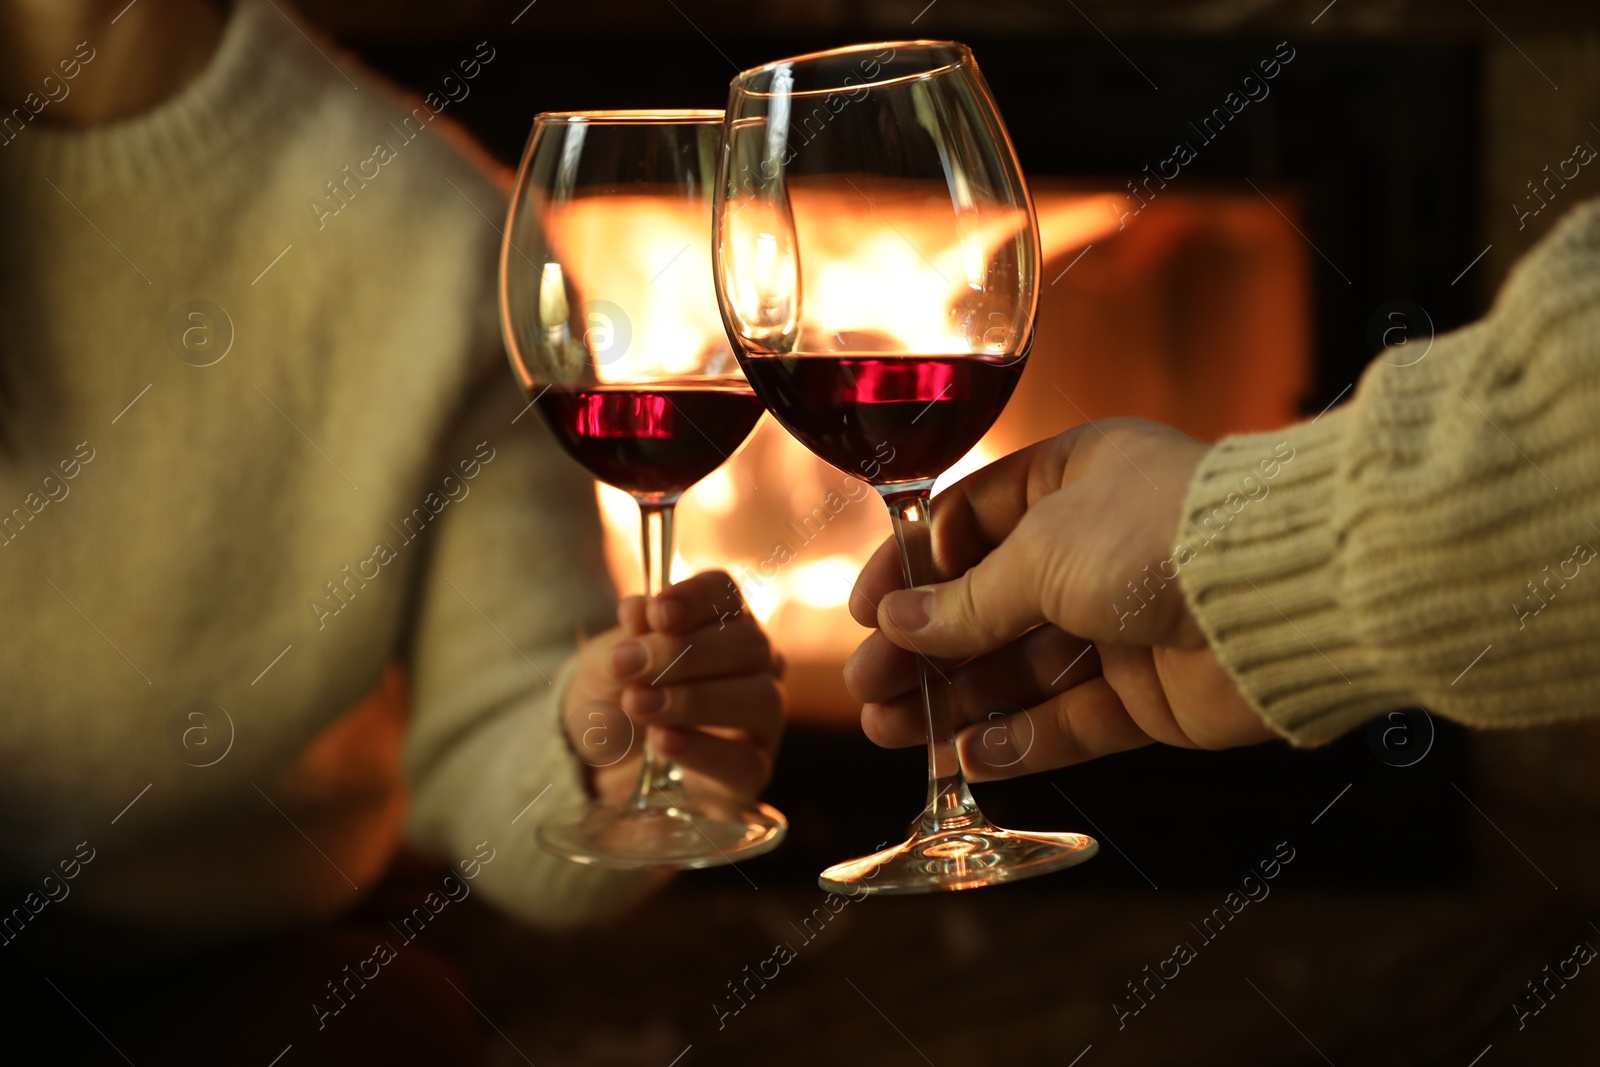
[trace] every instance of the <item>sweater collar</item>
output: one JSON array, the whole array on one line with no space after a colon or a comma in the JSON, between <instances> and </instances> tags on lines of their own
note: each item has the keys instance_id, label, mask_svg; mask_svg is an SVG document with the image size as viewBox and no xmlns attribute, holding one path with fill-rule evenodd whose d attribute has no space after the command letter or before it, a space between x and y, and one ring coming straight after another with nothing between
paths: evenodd
<instances>
[{"instance_id":1,"label":"sweater collar","mask_svg":"<svg viewBox=\"0 0 1600 1067\"><path fill-rule=\"evenodd\" d=\"M259 0L237 0L217 49L206 68L176 95L148 111L128 119L82 128L67 128L36 120L0 150L0 168L35 172L57 180L109 185L152 178L194 176L195 170L229 151L249 136L262 133L276 122L292 121L286 102L310 99L305 86L317 84L317 77L308 78L307 63L323 63L307 49L305 32L278 4ZM351 64L337 64L341 74Z\"/></svg>"}]
</instances>

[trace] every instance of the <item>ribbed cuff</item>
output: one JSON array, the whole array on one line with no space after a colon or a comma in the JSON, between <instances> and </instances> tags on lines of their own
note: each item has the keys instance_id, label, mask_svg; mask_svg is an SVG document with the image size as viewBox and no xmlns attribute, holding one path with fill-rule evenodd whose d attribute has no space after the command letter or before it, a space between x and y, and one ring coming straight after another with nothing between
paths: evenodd
<instances>
[{"instance_id":1,"label":"ribbed cuff","mask_svg":"<svg viewBox=\"0 0 1600 1067\"><path fill-rule=\"evenodd\" d=\"M1310 745L1328 741L1376 714L1408 702L1385 683L1361 647L1350 616L1339 601L1343 572L1335 490L1351 422L1345 409L1281 431L1230 438L1215 446L1203 461L1186 494L1183 526L1174 555L1191 612L1240 690L1274 730L1296 744Z\"/></svg>"}]
</instances>

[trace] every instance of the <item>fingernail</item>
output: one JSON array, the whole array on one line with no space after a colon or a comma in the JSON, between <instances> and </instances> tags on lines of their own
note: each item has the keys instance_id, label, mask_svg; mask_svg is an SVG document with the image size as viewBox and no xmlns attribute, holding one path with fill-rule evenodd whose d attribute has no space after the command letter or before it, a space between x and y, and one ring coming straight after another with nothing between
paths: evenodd
<instances>
[{"instance_id":1,"label":"fingernail","mask_svg":"<svg viewBox=\"0 0 1600 1067\"><path fill-rule=\"evenodd\" d=\"M930 620L932 592L914 589L895 593L890 595L887 613L889 620L896 626L905 631L915 631L924 628Z\"/></svg>"},{"instance_id":2,"label":"fingernail","mask_svg":"<svg viewBox=\"0 0 1600 1067\"><path fill-rule=\"evenodd\" d=\"M682 622L687 613L687 608L678 599L664 598L657 601L657 607L662 627L666 629L672 629Z\"/></svg>"},{"instance_id":3,"label":"fingernail","mask_svg":"<svg viewBox=\"0 0 1600 1067\"><path fill-rule=\"evenodd\" d=\"M645 717L656 715L665 707L666 701L665 694L658 688L650 687L629 690L628 702L634 714Z\"/></svg>"},{"instance_id":4,"label":"fingernail","mask_svg":"<svg viewBox=\"0 0 1600 1067\"><path fill-rule=\"evenodd\" d=\"M640 641L628 640L617 645L613 650L612 663L614 673L621 678L631 677L643 671L648 662L648 652Z\"/></svg>"}]
</instances>

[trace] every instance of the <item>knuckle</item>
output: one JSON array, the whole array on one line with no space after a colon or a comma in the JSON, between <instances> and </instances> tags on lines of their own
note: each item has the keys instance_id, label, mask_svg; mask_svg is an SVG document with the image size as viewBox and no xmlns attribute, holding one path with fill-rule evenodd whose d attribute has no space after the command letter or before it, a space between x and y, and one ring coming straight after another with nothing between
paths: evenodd
<instances>
[{"instance_id":1,"label":"knuckle","mask_svg":"<svg viewBox=\"0 0 1600 1067\"><path fill-rule=\"evenodd\" d=\"M729 594L738 595L738 586L729 572L719 568L713 568L699 573L692 579L698 590L703 592L710 599L725 599Z\"/></svg>"},{"instance_id":2,"label":"knuckle","mask_svg":"<svg viewBox=\"0 0 1600 1067\"><path fill-rule=\"evenodd\" d=\"M1068 698L1068 694L1063 694L1051 700L1051 714L1047 717L1054 735L1051 745L1039 747L1038 763L1052 767L1067 766L1084 761L1089 756L1082 740L1079 736L1073 713L1074 701ZM1050 758L1044 758L1048 751Z\"/></svg>"},{"instance_id":3,"label":"knuckle","mask_svg":"<svg viewBox=\"0 0 1600 1067\"><path fill-rule=\"evenodd\" d=\"M680 637L653 633L646 636L649 659L646 669L652 680L670 672L675 676L686 667L696 658L693 644Z\"/></svg>"},{"instance_id":4,"label":"knuckle","mask_svg":"<svg viewBox=\"0 0 1600 1067\"><path fill-rule=\"evenodd\" d=\"M670 645L673 639L652 631L641 635L637 638L643 645L647 654L647 659L644 670L647 672L658 669L662 665L669 661L674 653L669 651Z\"/></svg>"},{"instance_id":5,"label":"knuckle","mask_svg":"<svg viewBox=\"0 0 1600 1067\"><path fill-rule=\"evenodd\" d=\"M1037 592L1040 606L1047 618L1059 614L1059 606L1067 590L1072 587L1072 560L1060 537L1050 535L1037 523L1025 523L1018 526L1024 558L1028 564L1033 585Z\"/></svg>"}]
</instances>

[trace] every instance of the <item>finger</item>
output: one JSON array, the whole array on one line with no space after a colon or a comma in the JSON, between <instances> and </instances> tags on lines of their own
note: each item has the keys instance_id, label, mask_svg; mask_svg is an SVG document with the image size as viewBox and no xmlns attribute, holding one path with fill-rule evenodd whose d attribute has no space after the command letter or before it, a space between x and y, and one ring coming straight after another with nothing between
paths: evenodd
<instances>
[{"instance_id":1,"label":"finger","mask_svg":"<svg viewBox=\"0 0 1600 1067\"><path fill-rule=\"evenodd\" d=\"M775 665L767 635L746 615L741 620L719 628L715 623L681 635L651 632L623 639L611 650L610 667L617 681L646 685L673 684L725 676L774 671Z\"/></svg>"},{"instance_id":2,"label":"finger","mask_svg":"<svg viewBox=\"0 0 1600 1067\"><path fill-rule=\"evenodd\" d=\"M742 616L745 606L741 592L730 575L720 570L709 570L697 574L668 588L648 602L649 626L659 632L682 634L712 623L725 625Z\"/></svg>"},{"instance_id":3,"label":"finger","mask_svg":"<svg viewBox=\"0 0 1600 1067\"><path fill-rule=\"evenodd\" d=\"M1049 584L1041 579L1041 569L1048 566L1052 538L1047 531L1035 531L1041 520L1024 518L1013 533L976 565L956 579L927 587L890 593L879 603L878 626L893 643L925 656L962 659L986 653L1001 646L1045 620L1042 589Z\"/></svg>"},{"instance_id":4,"label":"finger","mask_svg":"<svg viewBox=\"0 0 1600 1067\"><path fill-rule=\"evenodd\" d=\"M848 599L849 609L856 622L862 626L876 627L878 606L883 595L890 591L903 588L905 583L896 540L892 537L880 544L863 567L854 584Z\"/></svg>"},{"instance_id":5,"label":"finger","mask_svg":"<svg viewBox=\"0 0 1600 1067\"><path fill-rule=\"evenodd\" d=\"M864 704L861 713L861 725L863 733L874 745L890 749L914 747L926 743L926 722L919 696L914 704L910 698L883 704L875 703Z\"/></svg>"},{"instance_id":6,"label":"finger","mask_svg":"<svg viewBox=\"0 0 1600 1067\"><path fill-rule=\"evenodd\" d=\"M1106 681L1116 692L1129 713L1149 736L1168 745L1190 748L1198 747L1179 724L1169 703L1154 664L1153 649L1147 646L1109 645L1103 651L1103 671Z\"/></svg>"},{"instance_id":7,"label":"finger","mask_svg":"<svg viewBox=\"0 0 1600 1067\"><path fill-rule=\"evenodd\" d=\"M968 664L950 674L956 708L956 729L975 723L991 723L1049 699L1053 695L1100 676L1100 665L1094 646L1049 625L1035 629L1016 642ZM925 741L925 717L920 690L911 690L863 707L862 725L869 738L882 747L908 747Z\"/></svg>"},{"instance_id":8,"label":"finger","mask_svg":"<svg viewBox=\"0 0 1600 1067\"><path fill-rule=\"evenodd\" d=\"M664 727L651 732L652 743L661 755L674 761L687 771L710 780L728 793L741 798L753 798L765 787L771 775L772 756L751 741L736 740L698 730Z\"/></svg>"},{"instance_id":9,"label":"finger","mask_svg":"<svg viewBox=\"0 0 1600 1067\"><path fill-rule=\"evenodd\" d=\"M1167 695L1170 708L1182 731L1197 747L1213 750L1271 740L1278 735L1244 697L1235 680L1208 648L1196 649L1161 649L1153 652L1154 669L1163 693Z\"/></svg>"},{"instance_id":10,"label":"finger","mask_svg":"<svg viewBox=\"0 0 1600 1067\"><path fill-rule=\"evenodd\" d=\"M846 688L852 697L864 704L884 702L904 694L919 684L916 656L895 645L879 631L873 630L861 643L845 663L843 675Z\"/></svg>"},{"instance_id":11,"label":"finger","mask_svg":"<svg viewBox=\"0 0 1600 1067\"><path fill-rule=\"evenodd\" d=\"M1092 644L1049 624L1036 628L994 652L976 658L946 674L955 685L961 706L975 708L989 698L1031 704L1076 682L1067 673L1069 669L1081 680L1099 673ZM880 632L873 632L863 641L845 665L844 676L848 692L863 703L884 703L912 693L920 685L916 657L893 644Z\"/></svg>"},{"instance_id":12,"label":"finger","mask_svg":"<svg viewBox=\"0 0 1600 1067\"><path fill-rule=\"evenodd\" d=\"M1099 661L1093 644L1049 624L1033 629L1014 642L969 662L950 675L959 707L965 716L962 723L990 717L996 705L1009 703L1021 706L1011 710L1020 710L1100 674Z\"/></svg>"},{"instance_id":13,"label":"finger","mask_svg":"<svg viewBox=\"0 0 1600 1067\"><path fill-rule=\"evenodd\" d=\"M630 686L622 692L621 706L631 718L647 726L701 727L706 726L734 727L744 731L763 748L773 748L783 729L784 701L781 689L770 674L757 674L677 685Z\"/></svg>"},{"instance_id":14,"label":"finger","mask_svg":"<svg viewBox=\"0 0 1600 1067\"><path fill-rule=\"evenodd\" d=\"M1102 678L1094 678L1023 712L965 728L957 735L957 746L964 771L971 782L1015 777L1070 765L1150 744L1153 740L1132 717L1115 690Z\"/></svg>"},{"instance_id":15,"label":"finger","mask_svg":"<svg viewBox=\"0 0 1600 1067\"><path fill-rule=\"evenodd\" d=\"M636 595L624 598L619 602L617 615L619 626L628 635L642 634L651 628L647 616L648 598Z\"/></svg>"}]
</instances>

